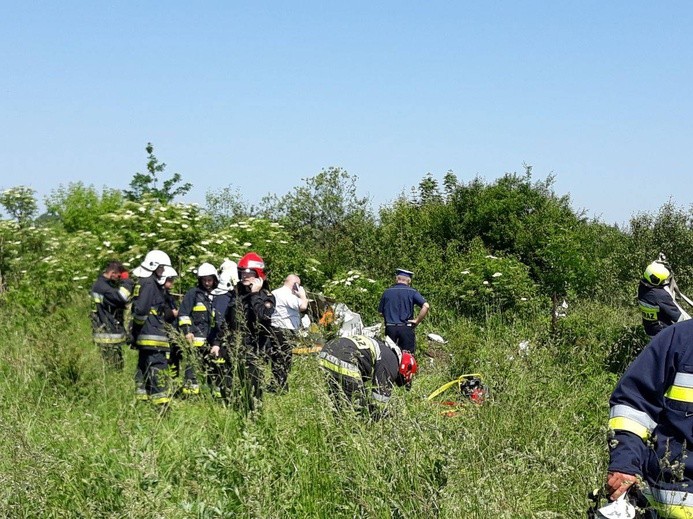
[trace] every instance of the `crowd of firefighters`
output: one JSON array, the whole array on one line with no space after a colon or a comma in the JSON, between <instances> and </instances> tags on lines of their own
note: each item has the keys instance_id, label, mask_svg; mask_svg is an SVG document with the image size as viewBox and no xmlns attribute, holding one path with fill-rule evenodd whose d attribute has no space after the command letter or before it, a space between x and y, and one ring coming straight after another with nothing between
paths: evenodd
<instances>
[{"instance_id":1,"label":"crowd of firefighters","mask_svg":"<svg viewBox=\"0 0 693 519\"><path fill-rule=\"evenodd\" d=\"M265 392L288 392L288 378L292 360L292 349L296 344L301 326L301 315L308 307L307 294L297 274L289 274L280 288L270 291L264 260L254 252L247 253L236 263L226 259L218 269L210 263L203 263L196 268L197 284L186 292L180 301L169 292L178 275L167 253L152 249L132 272L134 279L120 261L109 261L91 289L93 338L108 365L123 370L123 348L128 344L138 352L135 386L136 399L167 407L175 396L194 397L208 390L213 398L236 404L245 411L253 411ZM414 355L416 347L414 329L428 312L428 304L418 291L411 287L412 272L398 269L394 284L383 293L379 309L385 320L385 339L360 335L337 337L327 342L319 352L319 363L336 406L348 403L373 418L381 416L394 386L409 386L418 368ZM263 361L271 364L272 380L266 385L263 379ZM130 324L125 324L128 307L131 315ZM421 309L415 317L415 305Z\"/></svg>"}]
</instances>

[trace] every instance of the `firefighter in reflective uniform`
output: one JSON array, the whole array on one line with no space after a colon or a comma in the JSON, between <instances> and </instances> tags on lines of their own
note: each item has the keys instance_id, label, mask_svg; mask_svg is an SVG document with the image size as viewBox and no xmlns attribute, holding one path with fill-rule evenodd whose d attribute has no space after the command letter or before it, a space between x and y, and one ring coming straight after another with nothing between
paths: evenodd
<instances>
[{"instance_id":1,"label":"firefighter in reflective uniform","mask_svg":"<svg viewBox=\"0 0 693 519\"><path fill-rule=\"evenodd\" d=\"M631 364L617 385L610 399L609 440L610 456L606 489L613 501L634 485L640 488L661 517L676 518L693 518L693 456L688 452L693 444L693 325L693 321L686 321L668 327L659 333Z\"/></svg>"},{"instance_id":2,"label":"firefighter in reflective uniform","mask_svg":"<svg viewBox=\"0 0 693 519\"><path fill-rule=\"evenodd\" d=\"M331 396L339 409L344 401L351 402L357 409L368 412L370 416L376 419L383 415L384 405L388 403L394 386L404 386L411 383L413 376L419 368L412 354L405 350L401 350L391 339L386 338L385 342L362 335L357 335L332 339L327 342L319 354L319 364L326 371Z\"/></svg>"},{"instance_id":3,"label":"firefighter in reflective uniform","mask_svg":"<svg viewBox=\"0 0 693 519\"><path fill-rule=\"evenodd\" d=\"M671 272L666 265L659 261L655 261L648 265L639 284L638 291L638 301L644 327L647 334L652 337L668 326L676 322L690 319L690 317L676 302L670 283Z\"/></svg>"},{"instance_id":4,"label":"firefighter in reflective uniform","mask_svg":"<svg viewBox=\"0 0 693 519\"><path fill-rule=\"evenodd\" d=\"M215 267L209 263L202 263L197 270L198 285L190 289L184 296L179 310L178 325L192 349L192 354L186 359L185 380L182 392L187 395L196 395L200 393L199 380L196 373L196 367L201 367L205 374L206 381L210 387L213 396L218 398L222 396L221 389L222 365L226 363L220 351L218 327L218 317L213 302L213 292L219 284L219 278Z\"/></svg>"},{"instance_id":5,"label":"firefighter in reflective uniform","mask_svg":"<svg viewBox=\"0 0 693 519\"><path fill-rule=\"evenodd\" d=\"M123 346L126 342L126 331L124 325L124 311L131 298L134 286L134 282L128 278L128 274L122 263L118 261L110 261L91 288L93 340L99 348L105 362L110 366L119 370L123 370Z\"/></svg>"},{"instance_id":6,"label":"firefighter in reflective uniform","mask_svg":"<svg viewBox=\"0 0 693 519\"><path fill-rule=\"evenodd\" d=\"M168 360L170 352L170 343L166 325L176 321L172 311L167 301L163 285L167 277L175 275L170 259L167 254L159 250L153 250L148 253L140 266L132 271L139 278L132 307L133 321L133 343L138 351L138 372L143 378L144 387L137 386L138 399L142 397L142 391L151 402L158 405L170 403L170 394L168 380Z\"/></svg>"},{"instance_id":7,"label":"firefighter in reflective uniform","mask_svg":"<svg viewBox=\"0 0 693 519\"><path fill-rule=\"evenodd\" d=\"M249 411L255 409L255 402L261 400L263 392L260 360L270 346L271 330L271 317L275 309L275 299L269 289L264 261L257 253L249 252L238 261L238 281L228 306L222 327L223 339L227 346L227 350L233 364L233 372L237 377L235 382L244 410Z\"/></svg>"}]
</instances>

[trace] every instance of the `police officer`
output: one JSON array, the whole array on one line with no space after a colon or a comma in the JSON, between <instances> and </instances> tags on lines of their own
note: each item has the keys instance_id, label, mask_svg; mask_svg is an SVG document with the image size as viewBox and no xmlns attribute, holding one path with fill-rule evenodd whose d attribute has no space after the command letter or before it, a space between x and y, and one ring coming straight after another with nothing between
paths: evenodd
<instances>
[{"instance_id":1,"label":"police officer","mask_svg":"<svg viewBox=\"0 0 693 519\"><path fill-rule=\"evenodd\" d=\"M617 385L610 399L610 457L606 487L611 499L616 500L632 486L639 487L642 479L648 485L641 489L661 517L693 518L693 502L690 491L693 486L693 458L690 454L690 447L693 443L693 348L689 347L693 340L693 320L669 326L656 335L629 367Z\"/></svg>"},{"instance_id":2,"label":"police officer","mask_svg":"<svg viewBox=\"0 0 693 519\"><path fill-rule=\"evenodd\" d=\"M414 353L416 348L415 328L424 318L429 310L429 305L420 293L415 289L411 287L413 272L402 269L397 269L395 275L395 284L384 291L380 301L378 310L385 320L385 334L393 340L401 349ZM414 306L419 306L420 310L416 318L414 318Z\"/></svg>"},{"instance_id":3,"label":"police officer","mask_svg":"<svg viewBox=\"0 0 693 519\"><path fill-rule=\"evenodd\" d=\"M93 340L99 348L105 362L110 366L118 370L123 370L123 345L126 341L126 333L124 325L124 311L131 297L134 285L133 281L128 278L128 273L121 262L113 260L108 263L91 288Z\"/></svg>"},{"instance_id":4,"label":"police officer","mask_svg":"<svg viewBox=\"0 0 693 519\"><path fill-rule=\"evenodd\" d=\"M638 286L638 301L644 327L647 334L652 337L668 326L676 322L690 319L690 317L676 302L670 283L671 272L663 262L655 261L648 265Z\"/></svg>"},{"instance_id":5,"label":"police officer","mask_svg":"<svg viewBox=\"0 0 693 519\"><path fill-rule=\"evenodd\" d=\"M388 403L394 385L403 386L411 383L413 376L418 369L415 359L408 351L402 351L387 337L385 342L362 335L335 338L327 342L319 354L319 364L326 373L331 396L339 409L344 401L351 402L357 409L368 412L370 416L376 419L382 415L384 405Z\"/></svg>"}]
</instances>

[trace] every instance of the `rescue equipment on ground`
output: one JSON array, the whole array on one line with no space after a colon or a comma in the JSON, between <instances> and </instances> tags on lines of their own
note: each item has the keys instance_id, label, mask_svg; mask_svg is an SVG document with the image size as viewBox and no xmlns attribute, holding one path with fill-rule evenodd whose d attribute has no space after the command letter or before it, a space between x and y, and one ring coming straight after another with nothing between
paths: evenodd
<instances>
[{"instance_id":1,"label":"rescue equipment on ground","mask_svg":"<svg viewBox=\"0 0 693 519\"><path fill-rule=\"evenodd\" d=\"M438 388L427 397L427 401L432 401L437 397L454 387L457 387L458 396L447 400L437 402L441 405L452 407L458 407L464 405L465 402L472 402L479 405L483 403L489 398L490 394L488 386L483 381L483 377L480 373L462 374L456 379L449 382ZM443 414L447 416L455 416L458 411L453 409L449 411L444 411Z\"/></svg>"}]
</instances>

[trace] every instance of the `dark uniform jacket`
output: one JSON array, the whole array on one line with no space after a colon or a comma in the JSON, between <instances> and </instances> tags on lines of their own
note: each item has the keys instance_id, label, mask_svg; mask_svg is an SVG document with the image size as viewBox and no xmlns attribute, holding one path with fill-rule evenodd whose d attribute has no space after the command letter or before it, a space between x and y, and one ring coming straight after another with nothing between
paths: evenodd
<instances>
[{"instance_id":1,"label":"dark uniform jacket","mask_svg":"<svg viewBox=\"0 0 693 519\"><path fill-rule=\"evenodd\" d=\"M164 350L169 350L169 340L166 325L174 321L172 310L167 300L164 288L157 283L156 277L153 275L146 278L141 278L135 288L135 296L132 307L133 321L133 339L137 347Z\"/></svg>"},{"instance_id":2,"label":"dark uniform jacket","mask_svg":"<svg viewBox=\"0 0 693 519\"><path fill-rule=\"evenodd\" d=\"M217 335L217 319L216 310L213 304L212 297L209 293L199 287L196 287L191 289L186 293L180 306L178 317L179 328L183 334L193 333L194 337L193 346L200 347L207 345L211 345Z\"/></svg>"},{"instance_id":3,"label":"dark uniform jacket","mask_svg":"<svg viewBox=\"0 0 693 519\"><path fill-rule=\"evenodd\" d=\"M610 400L610 413L609 428L613 433L613 438L610 442L610 456L609 471L618 471L626 474L641 475L649 485L652 501L665 509L666 517L693 517L693 457L689 451L693 445L693 321L688 320L668 327L657 335L627 370L617 385Z\"/></svg>"},{"instance_id":4,"label":"dark uniform jacket","mask_svg":"<svg viewBox=\"0 0 693 519\"><path fill-rule=\"evenodd\" d=\"M364 336L352 336L333 339L326 344L319 354L319 362L320 366L341 378L353 379L359 387L367 387L371 389L371 398L375 401L381 403L387 403L391 397L392 389L399 377L399 362L396 354L382 342L376 339Z\"/></svg>"},{"instance_id":5,"label":"dark uniform jacket","mask_svg":"<svg viewBox=\"0 0 693 519\"><path fill-rule=\"evenodd\" d=\"M227 341L233 340L237 333L241 334L244 344L251 350L256 353L266 346L271 336L271 317L275 308L275 298L268 289L264 287L257 293L252 293L239 282L236 289L231 295L231 300L228 305L224 321L223 333Z\"/></svg>"},{"instance_id":6,"label":"dark uniform jacket","mask_svg":"<svg viewBox=\"0 0 693 519\"><path fill-rule=\"evenodd\" d=\"M92 287L91 292L91 297L93 305L92 314L92 322L95 341L104 344L112 343L112 344L125 342L124 311L130 299L134 284L132 280L123 280L120 286L116 286L101 274Z\"/></svg>"},{"instance_id":7,"label":"dark uniform jacket","mask_svg":"<svg viewBox=\"0 0 693 519\"><path fill-rule=\"evenodd\" d=\"M662 330L666 327L680 320L683 314L681 309L676 303L672 295L667 287L654 286L641 280L638 289L638 300L639 306L642 316L642 320L646 333L652 337Z\"/></svg>"},{"instance_id":8,"label":"dark uniform jacket","mask_svg":"<svg viewBox=\"0 0 693 519\"><path fill-rule=\"evenodd\" d=\"M383 292L379 305L378 312L384 316L386 325L401 325L414 318L414 306L423 306L426 302L425 298L415 289L403 283L395 283Z\"/></svg>"}]
</instances>

